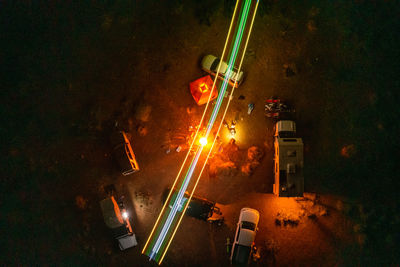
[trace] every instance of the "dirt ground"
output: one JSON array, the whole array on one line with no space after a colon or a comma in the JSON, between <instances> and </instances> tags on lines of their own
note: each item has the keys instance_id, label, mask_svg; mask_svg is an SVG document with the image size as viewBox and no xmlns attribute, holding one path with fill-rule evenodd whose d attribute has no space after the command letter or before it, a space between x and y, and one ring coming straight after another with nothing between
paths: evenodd
<instances>
[{"instance_id":1,"label":"dirt ground","mask_svg":"<svg viewBox=\"0 0 400 267\"><path fill-rule=\"evenodd\" d=\"M173 182L185 154L174 150L189 133L188 129L199 121L204 106L197 106L189 92L189 83L206 74L200 68L200 59L207 54L221 55L234 5L234 1L173 1L108 2L84 1L0 1L1 118L1 170L0 265L137 266L155 266L141 251L161 207L161 193ZM256 242L261 258L251 266L391 266L399 264L400 223L398 193L397 161L400 149L398 142L399 94L399 2L392 1L261 1L243 66L245 81L236 91L226 121L237 120L237 146L236 171L215 176L205 173L195 194L220 203L226 223L218 227L186 216L162 265L169 266L230 266L225 238L232 240L240 210L244 205L259 209L261 216ZM264 117L263 102L274 94L291 103L296 109L297 129L305 144L305 191L314 193L303 199L278 199L272 195L272 122ZM139 245L135 248L121 252L105 227L98 202L104 197L103 186L114 183L125 197L133 217L132 221ZM141 171L129 176L122 176L111 155L110 134L116 124L129 133ZM259 165L249 177L239 171L251 146L260 147L264 155ZM220 134L225 145L228 141L228 131L224 128ZM253 102L256 109L248 116L246 106Z\"/></svg>"}]
</instances>

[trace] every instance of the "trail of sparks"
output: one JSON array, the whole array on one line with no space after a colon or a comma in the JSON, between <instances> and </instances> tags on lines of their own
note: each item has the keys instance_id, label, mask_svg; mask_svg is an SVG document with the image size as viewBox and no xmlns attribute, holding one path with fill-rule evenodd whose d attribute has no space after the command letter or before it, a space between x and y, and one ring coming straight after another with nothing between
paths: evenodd
<instances>
[{"instance_id":1,"label":"trail of sparks","mask_svg":"<svg viewBox=\"0 0 400 267\"><path fill-rule=\"evenodd\" d=\"M161 258L157 257L158 252L162 246L179 209L182 205L183 196L188 186L203 150L203 146L200 146L197 151L195 156L190 164L178 193L175 199L171 209L154 245L149 254L150 260L154 259L155 260L159 259L158 263L161 264L176 232L191 199L214 145L222 124L222 119L212 144L197 180L188 200L185 205L177 225L176 225L167 245L162 254ZM228 80L231 74L237 55L243 35L243 33L249 12L251 0L246 0L240 16L240 20L235 39L232 51L229 58L228 65L218 98L209 120L205 137L207 139L213 127L223 101L228 84ZM173 185L161 212L143 249L142 253L144 253L164 211L170 199L173 190L182 171L192 147L195 141L207 110L208 105L208 101L193 141ZM230 34L231 29L236 12L239 0L238 0L236 4L224 49L211 92L209 99L209 101L214 89L220 68L222 60ZM240 74L240 70L254 20L258 4L258 0L257 0L249 32L247 38L245 48L243 52L238 71ZM224 118L233 94L234 86L225 109L223 117Z\"/></svg>"}]
</instances>

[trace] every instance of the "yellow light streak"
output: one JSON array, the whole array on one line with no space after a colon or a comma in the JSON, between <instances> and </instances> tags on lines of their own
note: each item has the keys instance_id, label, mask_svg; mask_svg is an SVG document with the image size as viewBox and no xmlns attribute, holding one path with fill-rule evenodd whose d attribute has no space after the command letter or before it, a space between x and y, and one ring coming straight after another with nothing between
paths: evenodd
<instances>
[{"instance_id":1,"label":"yellow light streak","mask_svg":"<svg viewBox=\"0 0 400 267\"><path fill-rule=\"evenodd\" d=\"M144 247L142 251L142 255L145 252L154 232L157 227L159 221L168 203L167 199L169 199L182 171L192 148L197 137L199 131L203 122L206 112L208 108L211 97L215 88L216 83L218 78L223 57L224 57L232 28L233 23L237 9L238 4L239 0L237 0L232 18L228 32L228 37L225 42L224 47L221 58L221 60L218 66L217 72L215 76L213 85L206 105L204 110L198 127L197 128L195 135L189 148L184 160L172 186L160 213L146 242ZM161 264L163 258L164 258L166 251L163 255L159 264Z\"/></svg>"},{"instance_id":2,"label":"yellow light streak","mask_svg":"<svg viewBox=\"0 0 400 267\"><path fill-rule=\"evenodd\" d=\"M189 204L197 186L211 153L217 139L217 137L223 124L224 119L226 115L229 105L232 99L233 93L235 89L234 85L229 98L222 118L210 149L205 160L192 191L188 200L186 203L178 222L171 236L162 256L160 259L159 265L161 264L166 254L180 224ZM244 57L245 53L251 33L255 17L258 7L258 0L254 11L248 34L243 52L242 53L242 57L238 69L238 74L240 71ZM231 25L232 27L232 22L235 16L236 10L239 0L236 3L234 14L232 18ZM230 29L228 35L229 37ZM225 51L225 46L224 49ZM214 83L215 85L215 80ZM236 85L236 80L235 83ZM214 89L214 84L213 87Z\"/></svg>"}]
</instances>

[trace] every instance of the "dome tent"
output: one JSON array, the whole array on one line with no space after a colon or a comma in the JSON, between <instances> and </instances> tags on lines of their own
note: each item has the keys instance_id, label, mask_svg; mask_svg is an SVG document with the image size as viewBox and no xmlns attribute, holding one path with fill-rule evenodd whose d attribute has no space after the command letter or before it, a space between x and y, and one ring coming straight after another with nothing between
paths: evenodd
<instances>
[{"instance_id":1,"label":"dome tent","mask_svg":"<svg viewBox=\"0 0 400 267\"><path fill-rule=\"evenodd\" d=\"M197 104L200 105L206 104L208 100L212 89L213 84L213 80L211 79L210 75L207 75L194 81L190 83L190 90L193 97ZM214 100L218 95L217 88L214 88L214 89L211 96L210 101Z\"/></svg>"}]
</instances>

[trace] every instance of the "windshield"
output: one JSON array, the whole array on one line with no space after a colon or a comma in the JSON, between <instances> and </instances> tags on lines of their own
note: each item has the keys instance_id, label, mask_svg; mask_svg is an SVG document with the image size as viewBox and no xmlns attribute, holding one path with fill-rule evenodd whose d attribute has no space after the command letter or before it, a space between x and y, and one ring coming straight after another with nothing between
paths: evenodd
<instances>
[{"instance_id":1,"label":"windshield","mask_svg":"<svg viewBox=\"0 0 400 267\"><path fill-rule=\"evenodd\" d=\"M220 59L218 58L216 58L212 64L210 68L210 70L215 71L213 72L217 72L218 66L220 62Z\"/></svg>"},{"instance_id":2,"label":"windshield","mask_svg":"<svg viewBox=\"0 0 400 267\"><path fill-rule=\"evenodd\" d=\"M254 231L256 226L254 225L256 224L247 221L243 221L242 224L242 228L244 229L248 229Z\"/></svg>"}]
</instances>

